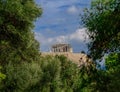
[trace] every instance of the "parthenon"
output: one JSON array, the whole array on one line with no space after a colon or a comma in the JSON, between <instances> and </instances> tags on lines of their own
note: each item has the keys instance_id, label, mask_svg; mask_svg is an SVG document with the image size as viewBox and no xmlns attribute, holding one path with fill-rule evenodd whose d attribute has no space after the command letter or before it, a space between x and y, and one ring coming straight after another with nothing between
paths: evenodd
<instances>
[{"instance_id":1,"label":"parthenon","mask_svg":"<svg viewBox=\"0 0 120 92\"><path fill-rule=\"evenodd\" d=\"M70 44L54 44L56 45L52 45L51 51L54 52L74 52L72 50L72 46L71 48Z\"/></svg>"}]
</instances>

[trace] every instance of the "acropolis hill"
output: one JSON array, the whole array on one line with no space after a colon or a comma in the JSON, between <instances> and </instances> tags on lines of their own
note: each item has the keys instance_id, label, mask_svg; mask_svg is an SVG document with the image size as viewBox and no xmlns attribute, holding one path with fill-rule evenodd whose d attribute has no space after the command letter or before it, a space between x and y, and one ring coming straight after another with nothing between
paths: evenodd
<instances>
[{"instance_id":1,"label":"acropolis hill","mask_svg":"<svg viewBox=\"0 0 120 92\"><path fill-rule=\"evenodd\" d=\"M56 45L52 45L50 52L43 52L42 54L43 56L50 55L54 56L57 55L63 55L67 57L69 59L75 63L79 65L85 64L87 62L91 62L91 59L89 58L88 57L86 54L82 53L73 53L73 50L70 44L54 44Z\"/></svg>"}]
</instances>

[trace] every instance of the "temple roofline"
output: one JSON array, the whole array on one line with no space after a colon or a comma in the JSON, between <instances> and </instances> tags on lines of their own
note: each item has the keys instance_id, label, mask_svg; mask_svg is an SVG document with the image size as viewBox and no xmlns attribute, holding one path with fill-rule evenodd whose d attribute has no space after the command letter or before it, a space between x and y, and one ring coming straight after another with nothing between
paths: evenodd
<instances>
[{"instance_id":1,"label":"temple roofline","mask_svg":"<svg viewBox=\"0 0 120 92\"><path fill-rule=\"evenodd\" d=\"M72 48L70 44L54 44L56 45L52 45L51 50L53 52L72 52Z\"/></svg>"}]
</instances>

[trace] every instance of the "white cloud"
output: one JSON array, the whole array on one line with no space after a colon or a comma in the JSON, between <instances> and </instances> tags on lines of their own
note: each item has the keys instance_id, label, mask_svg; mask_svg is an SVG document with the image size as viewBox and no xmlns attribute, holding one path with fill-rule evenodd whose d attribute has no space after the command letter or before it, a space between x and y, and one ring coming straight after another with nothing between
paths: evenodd
<instances>
[{"instance_id":1,"label":"white cloud","mask_svg":"<svg viewBox=\"0 0 120 92\"><path fill-rule=\"evenodd\" d=\"M88 29L85 28L81 28L83 29L77 29L73 34L69 35L69 39L71 40L84 41L86 38L88 41L88 35L86 34L86 30Z\"/></svg>"},{"instance_id":2,"label":"white cloud","mask_svg":"<svg viewBox=\"0 0 120 92\"><path fill-rule=\"evenodd\" d=\"M79 44L77 43L84 44L85 44L85 39L87 43L89 41L88 36L85 31L86 29L87 28L83 28L81 29L77 29L74 33L67 35L61 35L56 37L52 37L48 38L43 36L43 35L39 33L35 33L35 37L40 43L40 44L42 51L48 51L48 50L51 46L52 45L58 43L68 43L77 44L75 43Z\"/></svg>"},{"instance_id":3,"label":"white cloud","mask_svg":"<svg viewBox=\"0 0 120 92\"><path fill-rule=\"evenodd\" d=\"M70 7L69 7L67 11L69 11L67 12L71 14L78 13L79 10L78 9L76 6L72 6Z\"/></svg>"},{"instance_id":4,"label":"white cloud","mask_svg":"<svg viewBox=\"0 0 120 92\"><path fill-rule=\"evenodd\" d=\"M49 40L45 42L58 43L67 43L72 40L80 42L85 42L83 41L88 40L88 36L85 31L86 29L87 28L83 28L81 29L77 29L75 32L68 35L63 35L52 38L48 38L47 40Z\"/></svg>"}]
</instances>

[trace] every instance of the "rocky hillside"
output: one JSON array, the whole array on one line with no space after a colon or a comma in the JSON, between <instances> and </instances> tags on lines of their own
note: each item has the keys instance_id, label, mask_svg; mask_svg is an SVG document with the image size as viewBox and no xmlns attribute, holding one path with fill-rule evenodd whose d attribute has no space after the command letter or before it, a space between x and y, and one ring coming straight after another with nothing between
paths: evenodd
<instances>
[{"instance_id":1,"label":"rocky hillside","mask_svg":"<svg viewBox=\"0 0 120 92\"><path fill-rule=\"evenodd\" d=\"M56 55L63 55L67 57L69 59L75 63L79 65L81 65L85 64L85 65L89 63L88 62L90 63L92 60L89 58L88 57L86 54L81 53L77 53L63 52L54 52L56 53L52 52L44 52L43 51L42 56L51 55L55 56ZM87 62L87 63L86 63L86 62Z\"/></svg>"}]
</instances>

